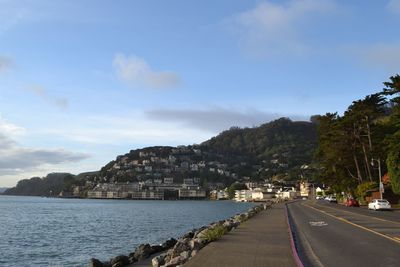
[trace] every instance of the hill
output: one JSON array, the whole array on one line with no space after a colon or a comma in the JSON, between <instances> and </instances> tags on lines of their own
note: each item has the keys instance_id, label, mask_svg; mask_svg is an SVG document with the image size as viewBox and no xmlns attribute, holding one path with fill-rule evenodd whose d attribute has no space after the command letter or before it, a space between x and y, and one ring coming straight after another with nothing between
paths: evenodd
<instances>
[{"instance_id":1,"label":"hill","mask_svg":"<svg viewBox=\"0 0 400 267\"><path fill-rule=\"evenodd\" d=\"M88 176L86 175L92 175L96 173L94 172L90 173L84 173L77 176L69 173L51 173L46 176L42 178L38 177L34 177L29 179L24 179L19 181L16 187L10 188L4 191L3 195L13 195L36 196L55 196L59 195L63 191L71 191L72 187L78 185L83 185Z\"/></svg>"},{"instance_id":2,"label":"hill","mask_svg":"<svg viewBox=\"0 0 400 267\"><path fill-rule=\"evenodd\" d=\"M83 173L76 176L68 173L52 173L43 178L36 177L20 181L15 188L9 189L4 194L23 195L47 195L51 194L56 195L62 191L71 191L72 186L85 185L85 191L99 183L132 182L160 182L166 177L178 183L198 183L202 185L217 184L225 186L237 181L256 181L278 176L285 179L297 180L301 171L300 166L311 163L313 154L317 144L317 134L315 124L310 122L294 122L286 118L282 118L257 127L249 128L242 128L234 127L203 143L198 145L172 147L166 146L149 147L133 150L112 160L97 172Z\"/></svg>"},{"instance_id":3,"label":"hill","mask_svg":"<svg viewBox=\"0 0 400 267\"><path fill-rule=\"evenodd\" d=\"M308 122L294 122L286 118L282 118L262 125L258 127L241 129L239 128L232 128L205 142L200 146L205 148L209 151L226 158L240 159L245 160L250 158L253 164L260 164L265 168L267 168L275 172L279 171L279 167L297 168L304 164L310 164L314 151L317 145L317 133L315 124Z\"/></svg>"},{"instance_id":4,"label":"hill","mask_svg":"<svg viewBox=\"0 0 400 267\"><path fill-rule=\"evenodd\" d=\"M310 122L294 122L286 118L282 118L253 128L240 128L234 127L199 145L172 147L149 147L142 149L132 150L127 154L119 156L101 169L98 177L92 177L94 182L132 182L171 177L177 182L181 182L185 178L199 178L202 184L209 182L228 184L238 180L259 180L279 175L288 179L297 180L302 165L311 163L313 154L317 144L317 134L315 124Z\"/></svg>"},{"instance_id":5,"label":"hill","mask_svg":"<svg viewBox=\"0 0 400 267\"><path fill-rule=\"evenodd\" d=\"M6 187L0 187L0 194L1 194L9 188Z\"/></svg>"}]
</instances>

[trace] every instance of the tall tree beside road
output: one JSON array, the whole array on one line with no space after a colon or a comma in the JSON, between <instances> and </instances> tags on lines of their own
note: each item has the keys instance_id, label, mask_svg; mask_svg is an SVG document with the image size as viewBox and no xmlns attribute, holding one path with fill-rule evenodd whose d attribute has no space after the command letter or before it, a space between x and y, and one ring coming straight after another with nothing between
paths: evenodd
<instances>
[{"instance_id":1,"label":"tall tree beside road","mask_svg":"<svg viewBox=\"0 0 400 267\"><path fill-rule=\"evenodd\" d=\"M388 125L385 119L387 116L387 101L385 97L381 92L367 96L363 99L355 101L348 107L343 116L340 116L336 113L328 113L317 118L318 124L319 144L315 158L323 171L321 173L321 180L330 185L336 191L345 191L352 192L360 183L377 181L379 176L378 171L372 168L371 163L374 159L386 159L387 152L384 148L384 137L387 132Z\"/></svg>"},{"instance_id":2,"label":"tall tree beside road","mask_svg":"<svg viewBox=\"0 0 400 267\"><path fill-rule=\"evenodd\" d=\"M393 106L393 111L390 117L389 123L391 127L393 134L389 135L386 139L388 154L386 161L391 183L392 189L395 194L400 194L400 76L398 75L390 77L390 82L385 82L384 85L386 86L383 90L384 94L391 97L391 102Z\"/></svg>"},{"instance_id":3,"label":"tall tree beside road","mask_svg":"<svg viewBox=\"0 0 400 267\"><path fill-rule=\"evenodd\" d=\"M346 138L347 134L341 125L341 118L335 113L327 113L327 114L318 118L318 123L319 145L316 154L317 162L320 164L321 170L319 179L332 186L335 186L337 190L346 189L356 186L360 176L354 167L352 163L353 157L353 149L350 138Z\"/></svg>"}]
</instances>

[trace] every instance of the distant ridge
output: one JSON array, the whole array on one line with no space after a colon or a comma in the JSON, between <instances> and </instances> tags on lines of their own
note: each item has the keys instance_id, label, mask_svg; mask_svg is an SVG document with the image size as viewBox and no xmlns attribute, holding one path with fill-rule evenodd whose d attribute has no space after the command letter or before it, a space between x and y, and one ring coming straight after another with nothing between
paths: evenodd
<instances>
[{"instance_id":1,"label":"distant ridge","mask_svg":"<svg viewBox=\"0 0 400 267\"><path fill-rule=\"evenodd\" d=\"M0 194L1 194L7 190L8 189L10 188L7 187L0 187Z\"/></svg>"},{"instance_id":2,"label":"distant ridge","mask_svg":"<svg viewBox=\"0 0 400 267\"><path fill-rule=\"evenodd\" d=\"M4 194L17 195L57 195L63 191L71 191L73 186L87 186L88 191L96 183L134 182L171 177L177 182L181 182L186 178L197 178L202 186L209 182L227 185L244 179L256 181L277 176L290 180L298 179L301 166L305 164L310 164L317 145L317 135L316 126L313 122L298 121L294 122L287 118L282 118L257 127L245 128L233 127L198 145L180 146L176 147L164 146L149 147L133 150L112 160L97 172L90 172L74 175L67 173L52 173L42 178L36 177L19 181L16 187L6 190Z\"/></svg>"}]
</instances>

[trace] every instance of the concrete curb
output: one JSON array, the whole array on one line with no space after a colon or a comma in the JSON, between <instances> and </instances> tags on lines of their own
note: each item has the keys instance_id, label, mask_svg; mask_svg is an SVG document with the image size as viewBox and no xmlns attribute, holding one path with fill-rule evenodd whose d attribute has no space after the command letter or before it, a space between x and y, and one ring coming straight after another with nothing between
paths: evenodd
<instances>
[{"instance_id":1,"label":"concrete curb","mask_svg":"<svg viewBox=\"0 0 400 267\"><path fill-rule=\"evenodd\" d=\"M295 260L296 265L299 267L304 267L304 266L299 257L295 244L293 235L292 228L290 224L288 212L287 203L285 203L285 212L288 228L289 235L290 237L290 243L293 256Z\"/></svg>"}]
</instances>

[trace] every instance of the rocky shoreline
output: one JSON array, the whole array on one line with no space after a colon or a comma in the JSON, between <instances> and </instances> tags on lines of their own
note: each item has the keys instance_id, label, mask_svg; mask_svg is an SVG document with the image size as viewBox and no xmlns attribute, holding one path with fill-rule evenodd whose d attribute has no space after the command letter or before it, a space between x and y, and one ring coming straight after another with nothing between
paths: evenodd
<instances>
[{"instance_id":1,"label":"rocky shoreline","mask_svg":"<svg viewBox=\"0 0 400 267\"><path fill-rule=\"evenodd\" d=\"M182 265L193 257L204 247L208 244L220 238L222 235L235 229L243 222L254 216L261 211L270 208L270 203L258 205L249 209L245 212L235 215L225 220L218 221L191 231L185 234L177 240L172 238L159 245L141 244L132 252L128 255L120 255L105 262L92 258L89 264L90 267L114 267L135 266L135 264L152 257L151 264L154 267L170 267Z\"/></svg>"}]
</instances>

